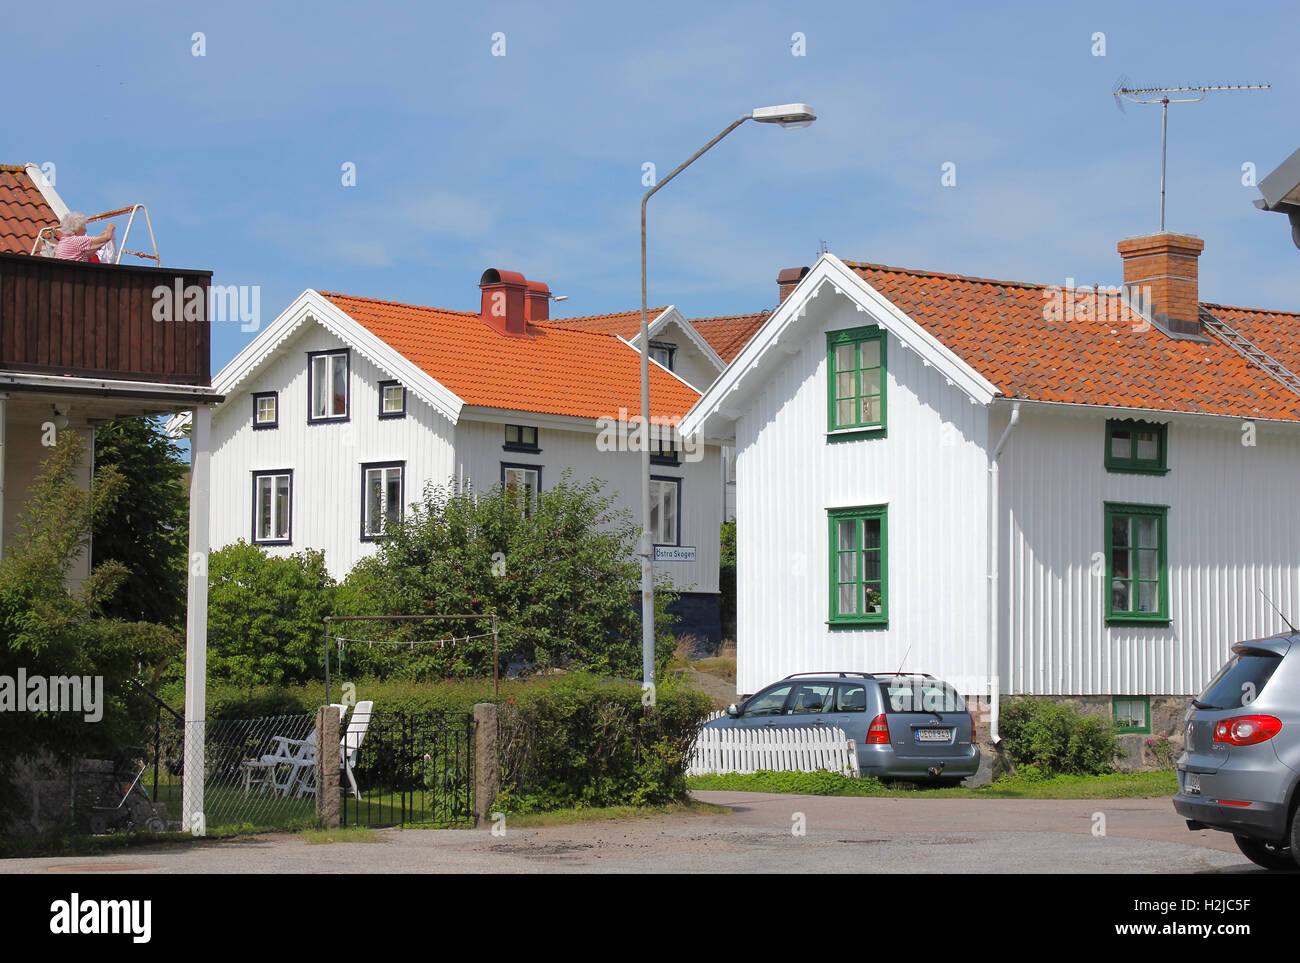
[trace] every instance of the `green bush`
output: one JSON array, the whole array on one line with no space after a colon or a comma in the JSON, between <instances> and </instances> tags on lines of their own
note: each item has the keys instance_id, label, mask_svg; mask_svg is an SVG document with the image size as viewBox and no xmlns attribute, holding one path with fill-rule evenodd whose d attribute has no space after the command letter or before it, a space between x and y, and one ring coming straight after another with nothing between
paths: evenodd
<instances>
[{"instance_id":1,"label":"green bush","mask_svg":"<svg viewBox=\"0 0 1300 963\"><path fill-rule=\"evenodd\" d=\"M1018 768L1032 768L1036 776L1048 777L1060 774L1093 775L1111 773L1118 748L1113 724L1103 717L1082 714L1070 706L1040 699L1017 699L1008 702L1002 709L999 726L1007 751Z\"/></svg>"},{"instance_id":2,"label":"green bush","mask_svg":"<svg viewBox=\"0 0 1300 963\"><path fill-rule=\"evenodd\" d=\"M524 689L521 695L507 698L502 708L498 740L502 791L493 807L506 812L534 812L558 808L661 804L686 798L685 771L692 743L713 705L707 695L672 684L658 690L654 706L642 705L642 691L637 684L576 673L546 687Z\"/></svg>"},{"instance_id":3,"label":"green bush","mask_svg":"<svg viewBox=\"0 0 1300 963\"><path fill-rule=\"evenodd\" d=\"M321 677L323 670L323 618L332 612L334 583L326 569L323 552L310 550L284 557L271 556L259 547L240 540L209 555L208 663L209 681L228 682L250 689L260 684L279 685Z\"/></svg>"}]
</instances>

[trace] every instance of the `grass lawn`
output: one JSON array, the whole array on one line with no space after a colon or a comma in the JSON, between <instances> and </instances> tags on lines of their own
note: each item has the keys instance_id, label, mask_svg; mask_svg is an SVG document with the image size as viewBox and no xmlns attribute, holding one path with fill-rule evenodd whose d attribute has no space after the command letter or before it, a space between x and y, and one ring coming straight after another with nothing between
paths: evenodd
<instances>
[{"instance_id":1,"label":"grass lawn","mask_svg":"<svg viewBox=\"0 0 1300 963\"><path fill-rule=\"evenodd\" d=\"M1177 791L1177 780L1174 771L1165 771L1095 776L1059 776L1042 779L1005 778L994 783L974 788L927 788L909 784L885 784L873 778L855 779L828 772L808 773L763 771L758 773L699 776L687 778L688 789L700 791L715 790L838 796L866 796L916 799L933 798L1101 799L1106 798L1154 798L1174 795Z\"/></svg>"}]
</instances>

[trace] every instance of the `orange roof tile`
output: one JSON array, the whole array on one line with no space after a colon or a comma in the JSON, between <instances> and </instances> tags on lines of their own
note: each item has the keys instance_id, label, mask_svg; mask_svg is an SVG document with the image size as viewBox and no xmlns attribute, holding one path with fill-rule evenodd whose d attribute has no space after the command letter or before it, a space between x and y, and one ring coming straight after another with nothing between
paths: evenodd
<instances>
[{"instance_id":1,"label":"orange roof tile","mask_svg":"<svg viewBox=\"0 0 1300 963\"><path fill-rule=\"evenodd\" d=\"M1120 304L1118 317L1069 316L1049 318L1048 286L904 269L869 263L845 262L850 268L1009 397L1064 403L1213 414L1237 417L1300 420L1300 398L1212 336L1208 342L1174 340ZM1294 330L1296 315L1208 307L1229 324L1241 324L1241 332L1300 372L1300 350L1286 342L1284 329Z\"/></svg>"},{"instance_id":2,"label":"orange roof tile","mask_svg":"<svg viewBox=\"0 0 1300 963\"><path fill-rule=\"evenodd\" d=\"M611 334L572 329L551 324L529 325L530 339L503 336L487 326L476 313L445 310L327 292L322 292L332 303L470 405L590 418L617 418L622 407L631 415L640 414L640 355ZM699 393L668 373L651 366L651 415L678 419L699 399Z\"/></svg>"},{"instance_id":3,"label":"orange roof tile","mask_svg":"<svg viewBox=\"0 0 1300 963\"><path fill-rule=\"evenodd\" d=\"M634 340L640 333L641 313L639 309L634 311L561 319L554 318L542 323L546 325L620 336L627 340ZM665 307L647 309L648 320L651 324L665 309Z\"/></svg>"},{"instance_id":4,"label":"orange roof tile","mask_svg":"<svg viewBox=\"0 0 1300 963\"><path fill-rule=\"evenodd\" d=\"M0 165L0 252L30 254L38 232L42 227L57 226L59 220L23 166L15 165Z\"/></svg>"},{"instance_id":5,"label":"orange roof tile","mask_svg":"<svg viewBox=\"0 0 1300 963\"><path fill-rule=\"evenodd\" d=\"M721 358L725 364L730 364L772 313L766 311L752 314L691 319L691 324Z\"/></svg>"}]
</instances>

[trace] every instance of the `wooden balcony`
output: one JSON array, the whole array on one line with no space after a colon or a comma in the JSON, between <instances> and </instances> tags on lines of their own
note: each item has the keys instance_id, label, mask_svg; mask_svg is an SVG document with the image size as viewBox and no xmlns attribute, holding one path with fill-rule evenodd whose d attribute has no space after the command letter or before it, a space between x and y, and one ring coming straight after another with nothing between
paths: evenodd
<instances>
[{"instance_id":1,"label":"wooden balcony","mask_svg":"<svg viewBox=\"0 0 1300 963\"><path fill-rule=\"evenodd\" d=\"M209 387L210 383L210 323L208 309L211 272L127 265L104 265L14 254L0 254L0 370ZM170 292L165 301L154 294L164 289ZM179 304L175 303L178 290L183 295Z\"/></svg>"}]
</instances>

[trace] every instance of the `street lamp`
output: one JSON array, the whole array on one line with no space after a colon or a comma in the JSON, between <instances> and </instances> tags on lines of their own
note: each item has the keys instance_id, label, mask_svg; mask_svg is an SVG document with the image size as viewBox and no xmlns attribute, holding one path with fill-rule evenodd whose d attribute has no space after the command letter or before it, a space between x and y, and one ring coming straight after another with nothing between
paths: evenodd
<instances>
[{"instance_id":1,"label":"street lamp","mask_svg":"<svg viewBox=\"0 0 1300 963\"><path fill-rule=\"evenodd\" d=\"M641 320L640 331L641 349L640 368L641 390L641 470L642 534L640 547L642 570L643 688L650 688L655 677L653 546L650 528L650 463L649 440L650 401L649 390L649 346L646 257L646 209L649 199L683 170L747 120L768 124L777 124L786 129L797 129L809 126L817 119L814 110L806 104L787 104L759 108L737 119L646 193L641 203Z\"/></svg>"}]
</instances>

